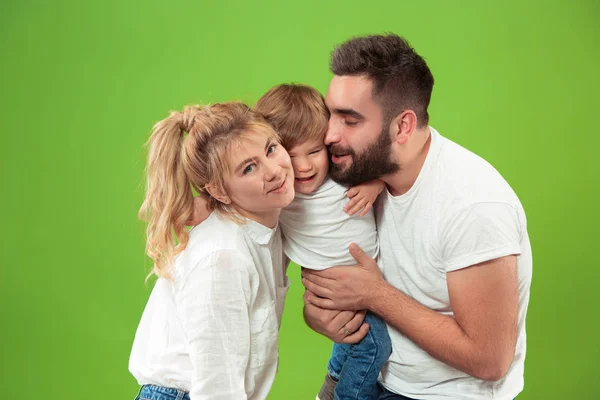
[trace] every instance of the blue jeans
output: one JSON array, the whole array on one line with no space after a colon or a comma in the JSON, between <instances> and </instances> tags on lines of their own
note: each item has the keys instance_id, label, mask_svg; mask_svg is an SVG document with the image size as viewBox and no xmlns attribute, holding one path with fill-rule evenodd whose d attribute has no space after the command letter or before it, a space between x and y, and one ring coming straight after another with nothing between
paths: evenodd
<instances>
[{"instance_id":1,"label":"blue jeans","mask_svg":"<svg viewBox=\"0 0 600 400\"><path fill-rule=\"evenodd\" d=\"M375 391L375 395L374 399L379 400L416 400L411 398L410 398L397 394L394 393L388 390L379 383L378 383Z\"/></svg>"},{"instance_id":2,"label":"blue jeans","mask_svg":"<svg viewBox=\"0 0 600 400\"><path fill-rule=\"evenodd\" d=\"M143 385L134 400L190 400L189 393L184 391L172 388L167 388L159 386L151 385Z\"/></svg>"},{"instance_id":3,"label":"blue jeans","mask_svg":"<svg viewBox=\"0 0 600 400\"><path fill-rule=\"evenodd\" d=\"M334 344L332 354L328 366L328 373L338 382L335 388L335 400L369 400L376 399L377 389L377 381L380 370L391 354L392 347L385 322L376 315L368 312L365 319L370 326L367 334L359 343L351 345L345 344Z\"/></svg>"},{"instance_id":4,"label":"blue jeans","mask_svg":"<svg viewBox=\"0 0 600 400\"><path fill-rule=\"evenodd\" d=\"M416 400L411 398L410 398L397 394L394 393L388 390L379 383L377 385L376 395L373 399L380 400Z\"/></svg>"}]
</instances>

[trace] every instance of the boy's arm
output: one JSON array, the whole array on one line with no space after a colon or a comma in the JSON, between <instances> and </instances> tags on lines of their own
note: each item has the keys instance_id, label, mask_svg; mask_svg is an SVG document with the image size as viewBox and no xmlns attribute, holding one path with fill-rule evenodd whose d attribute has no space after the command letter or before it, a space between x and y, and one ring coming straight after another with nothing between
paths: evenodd
<instances>
[{"instance_id":1,"label":"boy's arm","mask_svg":"<svg viewBox=\"0 0 600 400\"><path fill-rule=\"evenodd\" d=\"M385 186L384 182L378 179L377 179L352 187L346 192L346 196L350 199L344 208L344 210L347 214L352 215L362 209L360 216L364 216L372 207L373 204L378 196L383 190Z\"/></svg>"},{"instance_id":2,"label":"boy's arm","mask_svg":"<svg viewBox=\"0 0 600 400\"><path fill-rule=\"evenodd\" d=\"M208 218L212 211L209 207L207 201L201 196L196 196L194 199L194 208L192 216L187 222L187 226L194 226L198 225L204 221Z\"/></svg>"}]
</instances>

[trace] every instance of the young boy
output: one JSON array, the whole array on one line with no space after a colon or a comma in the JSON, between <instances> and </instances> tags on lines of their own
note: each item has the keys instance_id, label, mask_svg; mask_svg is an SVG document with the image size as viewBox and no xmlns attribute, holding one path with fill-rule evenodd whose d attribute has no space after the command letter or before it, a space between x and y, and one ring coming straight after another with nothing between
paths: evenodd
<instances>
[{"instance_id":1,"label":"young boy","mask_svg":"<svg viewBox=\"0 0 600 400\"><path fill-rule=\"evenodd\" d=\"M322 270L330 267L357 264L347 249L351 242L357 243L372 259L378 256L378 242L374 215L371 207L379 193L383 190L384 184L378 180L349 189L328 178L329 158L323 139L327 130L329 114L321 94L309 86L289 84L282 84L271 89L256 103L255 110L262 114L280 135L283 147L289 152L295 176L295 198L290 205L282 210L279 221L284 238L284 253L293 261L304 268ZM391 354L391 344L385 323L374 314L368 313L365 320L370 326L367 336L356 345L334 344L326 379L316 399L320 400L369 399L376 386L380 369Z\"/></svg>"}]
</instances>

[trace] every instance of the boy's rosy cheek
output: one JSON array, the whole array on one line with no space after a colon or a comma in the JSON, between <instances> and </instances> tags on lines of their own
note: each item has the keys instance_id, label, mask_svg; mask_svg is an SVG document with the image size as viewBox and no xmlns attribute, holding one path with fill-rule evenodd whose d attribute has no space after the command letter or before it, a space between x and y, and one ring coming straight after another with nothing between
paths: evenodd
<instances>
[{"instance_id":1,"label":"boy's rosy cheek","mask_svg":"<svg viewBox=\"0 0 600 400\"><path fill-rule=\"evenodd\" d=\"M297 173L297 165L292 159L292 162L291 162L294 173Z\"/></svg>"}]
</instances>

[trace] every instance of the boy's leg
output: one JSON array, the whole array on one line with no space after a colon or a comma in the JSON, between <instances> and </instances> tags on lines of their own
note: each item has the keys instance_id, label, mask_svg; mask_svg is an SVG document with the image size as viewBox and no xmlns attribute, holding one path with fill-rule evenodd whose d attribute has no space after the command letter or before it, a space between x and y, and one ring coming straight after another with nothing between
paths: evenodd
<instances>
[{"instance_id":1,"label":"boy's leg","mask_svg":"<svg viewBox=\"0 0 600 400\"><path fill-rule=\"evenodd\" d=\"M348 356L350 350L352 345L333 343L332 354L328 363L328 372L331 377L336 381L338 381L343 367L347 360Z\"/></svg>"},{"instance_id":2,"label":"boy's leg","mask_svg":"<svg viewBox=\"0 0 600 400\"><path fill-rule=\"evenodd\" d=\"M335 388L335 400L371 400L377 393L376 388L378 376L383 365L388 359L391 353L392 347L385 322L380 318L374 314L368 312L365 321L369 323L370 327L368 333L359 343L349 346L346 352L347 358L343 366L339 375L339 380Z\"/></svg>"},{"instance_id":3,"label":"boy's leg","mask_svg":"<svg viewBox=\"0 0 600 400\"><path fill-rule=\"evenodd\" d=\"M348 352L350 345L333 343L332 354L328 363L328 373L317 397L318 400L334 400L334 390L340 375L342 368L345 363L348 356Z\"/></svg>"}]
</instances>

